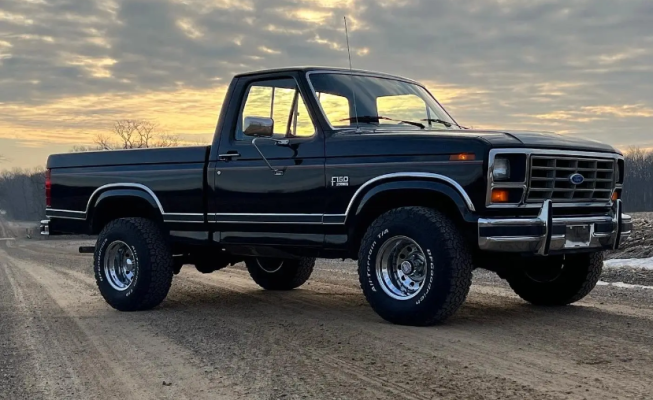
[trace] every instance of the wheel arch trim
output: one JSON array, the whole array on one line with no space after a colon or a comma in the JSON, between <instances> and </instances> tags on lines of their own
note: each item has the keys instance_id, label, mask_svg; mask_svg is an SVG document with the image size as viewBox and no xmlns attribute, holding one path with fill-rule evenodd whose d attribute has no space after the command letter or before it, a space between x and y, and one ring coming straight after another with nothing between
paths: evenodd
<instances>
[{"instance_id":1,"label":"wheel arch trim","mask_svg":"<svg viewBox=\"0 0 653 400\"><path fill-rule=\"evenodd\" d=\"M416 172L400 172L381 175L371 179L362 184L356 191L350 200L345 213L345 223L351 215L352 209L363 192L374 184L383 181L401 178L422 178L428 180L443 182L454 188L462 198L467 209L472 212L476 212L473 202L467 193L461 185L453 179L444 175L434 173Z\"/></svg>"},{"instance_id":2,"label":"wheel arch trim","mask_svg":"<svg viewBox=\"0 0 653 400\"><path fill-rule=\"evenodd\" d=\"M106 190L99 194L93 204L93 207L87 215L92 218L95 210L102 205L106 201L110 201L114 199L125 198L132 200L135 199L139 199L146 202L155 212L160 212L160 209L155 198L148 193L142 190L133 188L111 188L113 189Z\"/></svg>"},{"instance_id":3,"label":"wheel arch trim","mask_svg":"<svg viewBox=\"0 0 653 400\"><path fill-rule=\"evenodd\" d=\"M146 192L149 196L152 199L150 200L143 196L137 196L147 200L151 203L153 201L156 206L161 214L161 215L165 215L164 210L158 198L154 192L148 187L144 185L136 183L113 183L101 186L94 191L89 198L86 208L86 215L88 216L90 209L91 204L96 196L100 196L104 195L107 191L107 189L119 189L130 188L135 189ZM98 199L95 203L94 207L96 207L100 200L100 198L98 197Z\"/></svg>"},{"instance_id":4,"label":"wheel arch trim","mask_svg":"<svg viewBox=\"0 0 653 400\"><path fill-rule=\"evenodd\" d=\"M369 204L386 195L401 193L403 191L416 191L435 194L444 197L454 205L463 217L470 212L464 199L457 190L443 182L431 180L423 180L402 181L394 181L384 182L376 185L362 195L355 208L352 212L351 218L359 218Z\"/></svg>"},{"instance_id":5,"label":"wheel arch trim","mask_svg":"<svg viewBox=\"0 0 653 400\"><path fill-rule=\"evenodd\" d=\"M113 183L103 185L95 189L89 197L84 211L63 209L46 208L46 216L50 218L58 218L82 220L90 222L92 209L96 208L102 198L106 198L105 194L114 191L131 190L131 196L137 197L147 201L156 209L157 209L162 216L166 215L162 205L156 194L148 187L142 184L134 183Z\"/></svg>"}]
</instances>

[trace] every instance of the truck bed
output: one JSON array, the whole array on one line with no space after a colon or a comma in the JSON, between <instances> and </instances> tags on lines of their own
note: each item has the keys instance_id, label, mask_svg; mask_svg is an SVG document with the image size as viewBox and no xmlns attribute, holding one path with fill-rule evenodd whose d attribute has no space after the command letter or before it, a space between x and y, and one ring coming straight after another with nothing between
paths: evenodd
<instances>
[{"instance_id":1,"label":"truck bed","mask_svg":"<svg viewBox=\"0 0 653 400\"><path fill-rule=\"evenodd\" d=\"M47 168L55 169L62 168L131 165L159 164L170 163L201 163L205 161L206 155L210 146L195 146L191 147L158 148L152 149L136 149L88 152L61 154L53 154L48 159Z\"/></svg>"},{"instance_id":2,"label":"truck bed","mask_svg":"<svg viewBox=\"0 0 653 400\"><path fill-rule=\"evenodd\" d=\"M139 197L150 203L154 210L162 216L165 221L173 222L174 228L180 230L195 228L197 223L203 222L206 209L206 168L210 146L184 147L87 152L81 153L59 154L50 156L47 163L50 176L51 192L51 204L46 210L47 217L58 217L51 225L54 234L57 230L64 232L85 232L92 228L93 221L97 221L93 213L99 203L104 201L107 196L118 196L127 200ZM105 209L97 213L109 218L121 209L128 211L143 206L132 202L121 202L122 206L109 205L109 209ZM103 204L118 204L112 202Z\"/></svg>"}]
</instances>

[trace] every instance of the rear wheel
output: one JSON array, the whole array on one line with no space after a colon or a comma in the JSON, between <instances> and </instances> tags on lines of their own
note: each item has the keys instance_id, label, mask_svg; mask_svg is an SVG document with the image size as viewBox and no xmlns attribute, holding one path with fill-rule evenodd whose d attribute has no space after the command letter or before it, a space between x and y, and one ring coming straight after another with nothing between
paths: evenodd
<instances>
[{"instance_id":1,"label":"rear wheel","mask_svg":"<svg viewBox=\"0 0 653 400\"><path fill-rule=\"evenodd\" d=\"M405 207L389 211L377 218L368 229L363 239L359 253L359 280L365 296L374 311L387 321L398 324L424 326L441 322L455 313L465 300L471 284L473 266L469 250L462 236L454 223L441 212L423 207Z\"/></svg>"},{"instance_id":2,"label":"rear wheel","mask_svg":"<svg viewBox=\"0 0 653 400\"><path fill-rule=\"evenodd\" d=\"M99 234L94 255L94 270L97 285L101 294L107 303L114 308L121 311L133 311L150 309L160 304L166 297L171 285L174 268L173 258L168 245L160 229L153 221L142 218L123 218L109 222Z\"/></svg>"},{"instance_id":3,"label":"rear wheel","mask_svg":"<svg viewBox=\"0 0 653 400\"><path fill-rule=\"evenodd\" d=\"M589 294L595 287L601 275L603 263L603 252L523 259L521 263L512 267L506 278L512 289L523 299L535 305L550 306L560 306L570 304L580 300Z\"/></svg>"},{"instance_id":4,"label":"rear wheel","mask_svg":"<svg viewBox=\"0 0 653 400\"><path fill-rule=\"evenodd\" d=\"M271 290L292 290L304 284L309 278L312 273L315 262L315 258L284 259L280 258L248 258L245 262L250 275L255 282L264 289Z\"/></svg>"}]
</instances>

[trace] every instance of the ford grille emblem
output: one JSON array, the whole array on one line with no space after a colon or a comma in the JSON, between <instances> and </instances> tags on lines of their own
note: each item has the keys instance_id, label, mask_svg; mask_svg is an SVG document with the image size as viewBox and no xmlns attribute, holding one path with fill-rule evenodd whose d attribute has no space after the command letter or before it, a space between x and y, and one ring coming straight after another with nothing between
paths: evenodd
<instances>
[{"instance_id":1,"label":"ford grille emblem","mask_svg":"<svg viewBox=\"0 0 653 400\"><path fill-rule=\"evenodd\" d=\"M579 173L573 173L569 178L570 182L575 185L578 185L583 183L585 178L584 177L584 176Z\"/></svg>"}]
</instances>

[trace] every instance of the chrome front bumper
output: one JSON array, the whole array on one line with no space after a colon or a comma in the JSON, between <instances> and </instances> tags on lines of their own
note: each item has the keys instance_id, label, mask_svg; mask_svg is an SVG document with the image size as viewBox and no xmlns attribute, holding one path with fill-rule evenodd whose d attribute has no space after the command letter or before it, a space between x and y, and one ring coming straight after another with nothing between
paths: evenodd
<instances>
[{"instance_id":1,"label":"chrome front bumper","mask_svg":"<svg viewBox=\"0 0 653 400\"><path fill-rule=\"evenodd\" d=\"M594 249L599 250L617 249L622 242L632 233L632 219L630 215L623 214L621 199L615 202L610 215L573 217L552 217L552 204L551 200L545 200L536 218L521 218L487 219L483 218L478 220L478 244L480 249L490 251L531 253L539 255L547 255L551 253L560 253Z\"/></svg>"},{"instance_id":2,"label":"chrome front bumper","mask_svg":"<svg viewBox=\"0 0 653 400\"><path fill-rule=\"evenodd\" d=\"M41 220L40 223L40 234L45 236L49 236L49 231L50 233L49 227L49 223L50 221L46 219L47 220Z\"/></svg>"}]
</instances>

